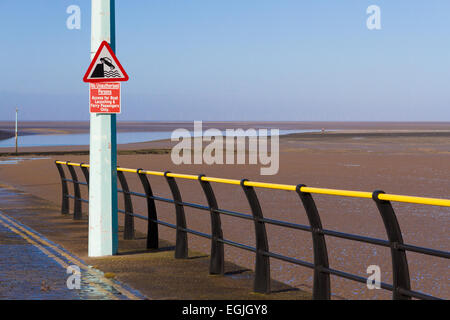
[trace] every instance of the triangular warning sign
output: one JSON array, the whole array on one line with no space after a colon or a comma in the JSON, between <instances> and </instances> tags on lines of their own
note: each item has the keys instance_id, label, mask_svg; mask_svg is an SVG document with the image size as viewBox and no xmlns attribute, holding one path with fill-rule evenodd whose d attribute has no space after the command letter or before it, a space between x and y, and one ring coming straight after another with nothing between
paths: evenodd
<instances>
[{"instance_id":1,"label":"triangular warning sign","mask_svg":"<svg viewBox=\"0 0 450 320\"><path fill-rule=\"evenodd\" d=\"M103 41L100 46L95 55L86 73L83 78L83 82L107 82L124 81L128 81L129 77L118 60L108 43L109 42Z\"/></svg>"}]
</instances>

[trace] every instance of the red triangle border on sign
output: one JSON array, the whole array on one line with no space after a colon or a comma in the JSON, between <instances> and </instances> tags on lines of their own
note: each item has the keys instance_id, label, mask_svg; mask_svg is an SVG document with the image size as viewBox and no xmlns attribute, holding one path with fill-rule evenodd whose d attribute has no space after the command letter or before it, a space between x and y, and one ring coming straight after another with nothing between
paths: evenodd
<instances>
[{"instance_id":1,"label":"red triangle border on sign","mask_svg":"<svg viewBox=\"0 0 450 320\"><path fill-rule=\"evenodd\" d=\"M100 45L94 57L91 62L87 71L83 78L83 81L86 82L90 83L95 82L109 82L128 81L129 77L120 63L107 41L103 41ZM123 78L108 78L88 79L88 78L97 61L98 58L104 46L105 47L106 47L109 52L117 65L124 76Z\"/></svg>"}]
</instances>

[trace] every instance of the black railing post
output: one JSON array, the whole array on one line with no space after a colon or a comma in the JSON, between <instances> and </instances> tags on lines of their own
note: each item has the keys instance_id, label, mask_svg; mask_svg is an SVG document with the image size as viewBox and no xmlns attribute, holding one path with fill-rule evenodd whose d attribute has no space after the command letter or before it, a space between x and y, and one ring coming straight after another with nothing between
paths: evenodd
<instances>
[{"instance_id":1,"label":"black railing post","mask_svg":"<svg viewBox=\"0 0 450 320\"><path fill-rule=\"evenodd\" d=\"M89 172L88 168L83 166L85 164L81 162L80 167L85 178L86 184L87 182L87 186L89 189Z\"/></svg>"},{"instance_id":2,"label":"black railing post","mask_svg":"<svg viewBox=\"0 0 450 320\"><path fill-rule=\"evenodd\" d=\"M253 217L255 229L256 245L256 257L255 270L254 291L258 293L270 293L270 263L269 256L264 253L269 252L269 248L266 230L264 222L260 220L264 218L258 198L253 187L245 186L246 178L241 181L241 187L243 188L251 209Z\"/></svg>"},{"instance_id":3,"label":"black railing post","mask_svg":"<svg viewBox=\"0 0 450 320\"><path fill-rule=\"evenodd\" d=\"M76 172L73 166L68 164L70 162L68 161L67 160L66 164L72 177L74 189L74 208L73 219L77 220L81 220L82 218L82 207L81 194L80 187L78 182L79 182Z\"/></svg>"},{"instance_id":4,"label":"black railing post","mask_svg":"<svg viewBox=\"0 0 450 320\"><path fill-rule=\"evenodd\" d=\"M61 214L69 214L69 207L68 188L66 178L63 167L58 163L55 160L55 166L56 164L61 179L62 193L62 195Z\"/></svg>"},{"instance_id":5,"label":"black railing post","mask_svg":"<svg viewBox=\"0 0 450 320\"><path fill-rule=\"evenodd\" d=\"M164 174L164 175L168 183L175 203L176 215L176 239L175 258L179 259L183 259L188 258L188 242L186 230L186 222L184 208L182 204L182 198L178 187L176 182L174 178L167 176L167 174L171 172L167 171Z\"/></svg>"},{"instance_id":6,"label":"black railing post","mask_svg":"<svg viewBox=\"0 0 450 320\"><path fill-rule=\"evenodd\" d=\"M392 268L393 274L393 300L408 300L412 298L399 292L399 288L410 290L410 280L408 264L405 250L398 247L403 244L403 240L401 230L393 208L389 201L381 200L379 198L379 194L385 194L381 189L373 192L372 196L382 217L389 241L391 244Z\"/></svg>"},{"instance_id":7,"label":"black railing post","mask_svg":"<svg viewBox=\"0 0 450 320\"><path fill-rule=\"evenodd\" d=\"M151 187L146 175L139 172L143 169L137 169L137 173L144 189L146 195L147 203L148 220L147 233L147 249L159 249L159 238L158 231L157 214L156 207Z\"/></svg>"},{"instance_id":8,"label":"black railing post","mask_svg":"<svg viewBox=\"0 0 450 320\"><path fill-rule=\"evenodd\" d=\"M322 232L322 223L314 200L311 194L301 191L301 187L306 185L297 185L296 190L301 200L304 207L312 230L312 234L314 258L314 271L313 294L313 299L318 300L328 300L331 298L330 279L330 274L321 270L329 267L328 256L325 238Z\"/></svg>"},{"instance_id":9,"label":"black railing post","mask_svg":"<svg viewBox=\"0 0 450 320\"><path fill-rule=\"evenodd\" d=\"M126 178L123 172L117 169L117 176L119 180L121 187L123 195L124 201L124 209L125 213L124 218L124 236L123 236L125 240L130 240L134 239L135 235L134 224L134 217L132 216L134 212L133 209L132 201L129 188L127 183Z\"/></svg>"},{"instance_id":10,"label":"black railing post","mask_svg":"<svg viewBox=\"0 0 450 320\"><path fill-rule=\"evenodd\" d=\"M223 231L222 233L220 214L216 211L218 208L217 201L212 188L208 181L202 181L202 177L206 175L199 175L198 179L205 194L208 204L210 210L211 222L211 231L212 237L211 242L210 265L209 270L210 274L224 274L224 246L222 242L218 241L223 239Z\"/></svg>"}]
</instances>

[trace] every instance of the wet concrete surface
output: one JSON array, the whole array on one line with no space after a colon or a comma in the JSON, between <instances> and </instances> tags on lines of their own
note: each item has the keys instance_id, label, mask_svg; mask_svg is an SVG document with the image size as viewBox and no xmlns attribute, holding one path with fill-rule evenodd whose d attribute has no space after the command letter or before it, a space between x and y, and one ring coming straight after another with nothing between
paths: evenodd
<instances>
[{"instance_id":1,"label":"wet concrete surface","mask_svg":"<svg viewBox=\"0 0 450 320\"><path fill-rule=\"evenodd\" d=\"M225 276L210 276L208 272L209 264L209 256L202 253L189 251L189 259L174 259L174 248L172 243L160 240L160 250L145 250L146 238L138 232L135 240L123 240L123 234L119 228L119 255L97 258L87 257L87 244L88 228L86 215L81 221L74 221L71 215L61 215L59 208L47 201L0 184L0 299L172 299L265 300L311 299L311 294L277 281L271 281L272 292L268 294L256 294L252 292L254 275L252 271L229 262L225 263ZM69 276L65 271L70 264L81 268L81 290L68 290L66 283Z\"/></svg>"},{"instance_id":2,"label":"wet concrete surface","mask_svg":"<svg viewBox=\"0 0 450 320\"><path fill-rule=\"evenodd\" d=\"M127 299L128 297L109 284L109 280L104 281L102 273L95 270L84 264L77 258L40 234L6 215L0 211L0 299L41 300L64 300L93 299L98 300ZM75 281L79 276L79 284Z\"/></svg>"},{"instance_id":3,"label":"wet concrete surface","mask_svg":"<svg viewBox=\"0 0 450 320\"><path fill-rule=\"evenodd\" d=\"M65 278L67 277L64 269L55 261L46 255L37 247L27 242L20 236L12 232L4 226L0 226L0 299L77 299L79 295L76 291L67 289Z\"/></svg>"}]
</instances>

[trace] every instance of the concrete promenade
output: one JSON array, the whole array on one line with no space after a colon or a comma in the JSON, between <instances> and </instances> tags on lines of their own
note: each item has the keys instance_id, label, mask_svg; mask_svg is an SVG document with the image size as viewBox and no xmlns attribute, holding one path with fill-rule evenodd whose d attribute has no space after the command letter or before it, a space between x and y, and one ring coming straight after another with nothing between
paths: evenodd
<instances>
[{"instance_id":1,"label":"concrete promenade","mask_svg":"<svg viewBox=\"0 0 450 320\"><path fill-rule=\"evenodd\" d=\"M61 216L58 206L48 201L0 184L0 299L166 299L215 299L220 300L247 299L310 299L310 294L296 289L279 282L273 281L271 294L267 295L252 293L253 272L233 264L226 263L224 276L210 276L208 272L209 258L205 253L189 252L189 259L174 260L173 244L160 240L160 250L145 250L145 235L137 234L136 240L123 240L121 231L119 235L119 254L111 257L93 258L87 257L87 240L88 232L87 217L80 221L73 220L71 216ZM81 283L79 289L68 289L67 280L72 274L66 272L69 266L79 267Z\"/></svg>"},{"instance_id":2,"label":"concrete promenade","mask_svg":"<svg viewBox=\"0 0 450 320\"><path fill-rule=\"evenodd\" d=\"M92 300L141 299L146 298L134 290L125 287L116 281L106 278L104 274L88 266L81 260L35 231L0 211L0 299L49 300L79 300ZM74 278L79 277L78 285Z\"/></svg>"}]
</instances>

